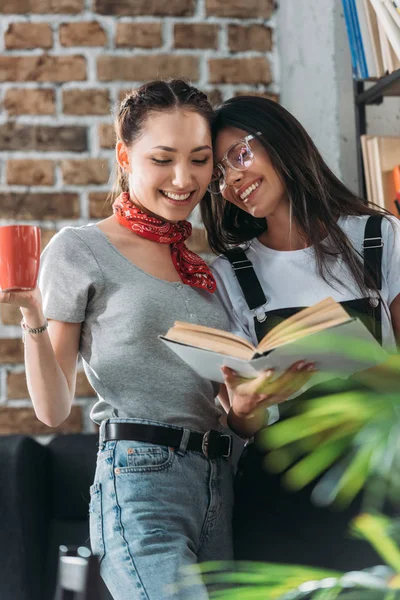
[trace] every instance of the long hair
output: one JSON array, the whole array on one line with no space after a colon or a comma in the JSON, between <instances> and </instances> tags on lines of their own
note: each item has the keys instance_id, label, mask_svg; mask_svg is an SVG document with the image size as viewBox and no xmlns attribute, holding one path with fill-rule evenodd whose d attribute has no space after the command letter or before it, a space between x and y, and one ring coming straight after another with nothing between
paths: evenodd
<instances>
[{"instance_id":1,"label":"long hair","mask_svg":"<svg viewBox=\"0 0 400 600\"><path fill-rule=\"evenodd\" d=\"M275 102L261 97L249 96L237 96L226 101L215 111L212 132L214 142L219 132L226 127L238 128L251 134L262 133L257 138L267 152L274 168L284 185L290 202L292 218L299 228L300 234L314 248L319 275L328 283L344 284L334 276L332 269L334 261L340 256L348 266L360 290L365 293L367 289L364 280L362 257L355 251L350 241L337 222L339 216L386 214L381 210L368 205L359 197L349 190L329 169L307 132L291 113ZM202 216L211 249L216 253L223 253L229 248L257 237L268 228L268 219L254 217L223 198L221 194L216 195L207 193L200 204ZM377 289L372 281L368 281L368 288Z\"/></svg>"},{"instance_id":2,"label":"long hair","mask_svg":"<svg viewBox=\"0 0 400 600\"><path fill-rule=\"evenodd\" d=\"M182 79L173 79L168 81L156 80L148 82L127 94L123 101L118 105L114 121L114 127L117 140L123 141L127 148L140 137L146 122L150 115L156 112L166 111L178 108L194 111L201 115L211 127L213 115L213 110L205 94ZM129 192L128 176L117 163L112 190L109 196L111 201L122 192Z\"/></svg>"}]
</instances>

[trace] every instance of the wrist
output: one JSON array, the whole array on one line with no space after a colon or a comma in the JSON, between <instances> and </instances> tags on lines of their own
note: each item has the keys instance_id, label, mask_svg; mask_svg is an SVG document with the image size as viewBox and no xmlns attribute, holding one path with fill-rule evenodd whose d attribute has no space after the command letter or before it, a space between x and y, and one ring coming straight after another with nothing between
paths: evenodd
<instances>
[{"instance_id":1,"label":"wrist","mask_svg":"<svg viewBox=\"0 0 400 600\"><path fill-rule=\"evenodd\" d=\"M253 436L259 430L268 425L269 414L266 408L259 408L254 410L250 413L243 415L238 415L232 406L227 416L227 423L230 429L241 437L247 439Z\"/></svg>"},{"instance_id":2,"label":"wrist","mask_svg":"<svg viewBox=\"0 0 400 600\"><path fill-rule=\"evenodd\" d=\"M29 307L31 308L22 307L20 308L25 324L30 328L35 328L43 326L46 320L43 311L40 307Z\"/></svg>"},{"instance_id":3,"label":"wrist","mask_svg":"<svg viewBox=\"0 0 400 600\"><path fill-rule=\"evenodd\" d=\"M248 421L250 422L258 419L260 415L264 413L265 409L266 408L260 407L253 408L249 411L243 411L239 410L232 405L229 412L230 412L234 418L244 421Z\"/></svg>"}]
</instances>

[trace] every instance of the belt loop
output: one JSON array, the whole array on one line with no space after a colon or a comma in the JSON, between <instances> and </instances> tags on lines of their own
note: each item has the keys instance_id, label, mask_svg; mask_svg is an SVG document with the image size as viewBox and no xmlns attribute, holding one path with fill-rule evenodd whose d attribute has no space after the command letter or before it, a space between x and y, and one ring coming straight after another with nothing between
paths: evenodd
<instances>
[{"instance_id":1,"label":"belt loop","mask_svg":"<svg viewBox=\"0 0 400 600\"><path fill-rule=\"evenodd\" d=\"M184 428L182 434L180 445L177 451L180 455L184 455L185 454L190 435L190 430Z\"/></svg>"},{"instance_id":2,"label":"belt loop","mask_svg":"<svg viewBox=\"0 0 400 600\"><path fill-rule=\"evenodd\" d=\"M104 438L105 440L105 428L109 420L110 419L105 419L101 422L99 432L99 449L102 450L104 449L105 443Z\"/></svg>"}]
</instances>

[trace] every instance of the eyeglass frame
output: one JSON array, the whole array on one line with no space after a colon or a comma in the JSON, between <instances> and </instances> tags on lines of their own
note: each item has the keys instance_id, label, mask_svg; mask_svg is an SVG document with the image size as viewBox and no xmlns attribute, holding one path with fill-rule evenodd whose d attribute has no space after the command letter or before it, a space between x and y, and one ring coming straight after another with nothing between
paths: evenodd
<instances>
[{"instance_id":1,"label":"eyeglass frame","mask_svg":"<svg viewBox=\"0 0 400 600\"><path fill-rule=\"evenodd\" d=\"M244 142L251 154L252 160L250 164L252 164L254 157L254 153L249 144L250 140L256 139L256 136L261 136L263 132L257 132L254 134L249 134L243 138L242 138L230 145L225 154L219 163L215 166L213 170L219 168L221 171L223 176L223 180L225 184L224 188L221 190L220 188L218 192L211 191L210 186L214 183L216 183L220 180L211 181L207 189L211 194L215 194L220 193L227 187L226 182L226 170L222 163L227 162L228 166L232 169L239 172L245 171L250 165L243 169L239 169L235 167L230 163L228 159L228 155L230 151L235 145L239 143Z\"/></svg>"}]
</instances>

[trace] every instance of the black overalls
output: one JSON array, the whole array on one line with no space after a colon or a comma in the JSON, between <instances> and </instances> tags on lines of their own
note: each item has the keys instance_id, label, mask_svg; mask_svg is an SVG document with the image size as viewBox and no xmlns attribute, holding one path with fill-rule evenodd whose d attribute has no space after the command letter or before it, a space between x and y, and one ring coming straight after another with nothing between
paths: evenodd
<instances>
[{"instance_id":1,"label":"black overalls","mask_svg":"<svg viewBox=\"0 0 400 600\"><path fill-rule=\"evenodd\" d=\"M298 492L289 492L281 486L280 475L270 473L261 465L265 453L254 443L249 443L245 448L239 462L235 485L234 536L235 559L310 565L348 571L378 564L381 560L367 542L353 539L348 533L350 520L359 513L360 498L356 499L344 512L312 505L310 498L315 482ZM250 309L255 309L266 304L266 298L251 263L242 248L235 248L225 253L231 263ZM381 216L372 216L367 220L364 239L364 271L372 276L378 290L381 289L381 261L382 257ZM381 298L371 297L342 302L345 309L352 315L360 318L381 344L382 339L381 322ZM266 312L264 316L255 316L255 328L258 342L279 322L304 307L292 307ZM294 399L293 404L323 394L323 384L312 388L302 396ZM280 406L281 420L290 410L291 402ZM342 383L353 388L357 385L350 380Z\"/></svg>"}]
</instances>

